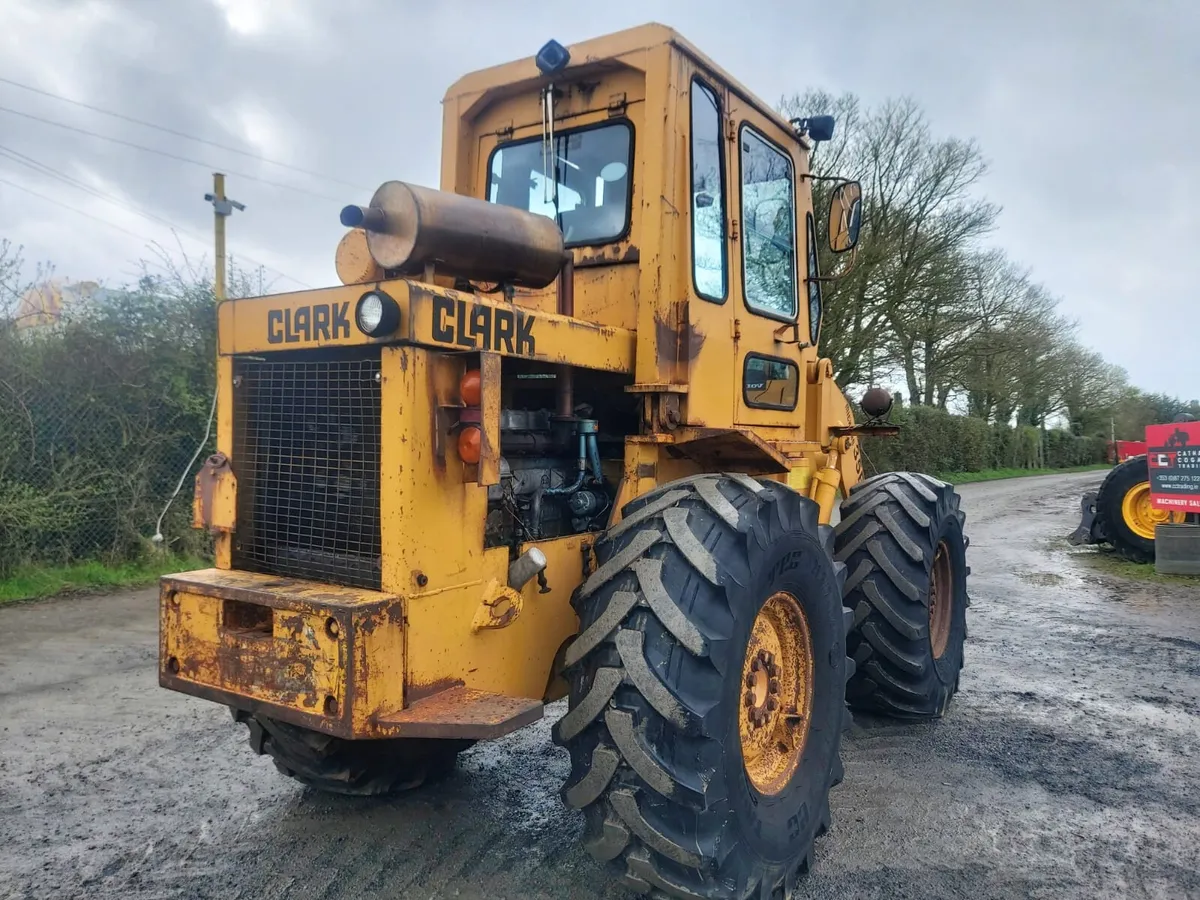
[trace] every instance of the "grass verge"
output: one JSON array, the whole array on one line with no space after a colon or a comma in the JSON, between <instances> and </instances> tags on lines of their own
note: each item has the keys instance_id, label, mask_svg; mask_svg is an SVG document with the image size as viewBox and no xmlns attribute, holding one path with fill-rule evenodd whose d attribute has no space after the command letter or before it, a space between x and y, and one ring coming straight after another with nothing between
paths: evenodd
<instances>
[{"instance_id":1,"label":"grass verge","mask_svg":"<svg viewBox=\"0 0 1200 900\"><path fill-rule=\"evenodd\" d=\"M1154 563L1141 563L1129 561L1111 551L1099 548L1089 548L1071 553L1072 559L1077 560L1091 570L1120 578L1154 584L1197 585L1199 579L1189 576L1160 574L1156 572Z\"/></svg>"},{"instance_id":2,"label":"grass verge","mask_svg":"<svg viewBox=\"0 0 1200 900\"><path fill-rule=\"evenodd\" d=\"M85 593L146 586L154 583L160 575L204 567L209 564L200 558L170 555L152 557L142 561L113 565L93 561L58 567L27 567L20 569L9 577L0 579L0 604L47 597L65 593Z\"/></svg>"},{"instance_id":3,"label":"grass verge","mask_svg":"<svg viewBox=\"0 0 1200 900\"><path fill-rule=\"evenodd\" d=\"M985 470L980 472L940 474L936 477L953 484L961 484L1024 477L1105 470L1111 468L1111 464L1103 463L1082 466L1054 469L1021 469L1013 468Z\"/></svg>"}]
</instances>

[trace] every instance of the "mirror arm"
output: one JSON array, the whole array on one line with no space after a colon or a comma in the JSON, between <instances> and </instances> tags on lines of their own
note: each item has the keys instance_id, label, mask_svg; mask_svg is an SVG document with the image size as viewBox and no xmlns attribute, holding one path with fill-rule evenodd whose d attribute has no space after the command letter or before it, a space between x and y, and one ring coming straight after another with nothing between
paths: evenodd
<instances>
[{"instance_id":1,"label":"mirror arm","mask_svg":"<svg viewBox=\"0 0 1200 900\"><path fill-rule=\"evenodd\" d=\"M842 270L835 274L813 277L811 280L821 283L837 281L847 276L854 270L857 259L859 245L855 245L850 251L849 261L846 267Z\"/></svg>"},{"instance_id":2,"label":"mirror arm","mask_svg":"<svg viewBox=\"0 0 1200 900\"><path fill-rule=\"evenodd\" d=\"M825 176L815 175L808 173L800 175L800 180L827 181L833 181L840 182L848 180L841 176Z\"/></svg>"}]
</instances>

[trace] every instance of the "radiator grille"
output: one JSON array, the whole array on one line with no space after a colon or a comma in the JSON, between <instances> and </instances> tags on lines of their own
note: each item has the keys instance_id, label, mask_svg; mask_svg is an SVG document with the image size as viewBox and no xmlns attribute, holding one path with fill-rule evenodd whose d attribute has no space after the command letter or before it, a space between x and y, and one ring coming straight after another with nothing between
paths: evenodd
<instances>
[{"instance_id":1,"label":"radiator grille","mask_svg":"<svg viewBox=\"0 0 1200 900\"><path fill-rule=\"evenodd\" d=\"M368 357L322 351L315 354L280 354L267 358L234 359L234 469L238 479L237 524L232 560L236 568L365 588L380 589L380 367L377 349Z\"/></svg>"}]
</instances>

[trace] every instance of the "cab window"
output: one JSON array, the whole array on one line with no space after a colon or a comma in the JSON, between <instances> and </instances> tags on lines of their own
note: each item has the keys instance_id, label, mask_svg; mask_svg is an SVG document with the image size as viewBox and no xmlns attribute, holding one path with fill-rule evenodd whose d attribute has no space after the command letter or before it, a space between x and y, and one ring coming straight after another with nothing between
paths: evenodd
<instances>
[{"instance_id":1,"label":"cab window","mask_svg":"<svg viewBox=\"0 0 1200 900\"><path fill-rule=\"evenodd\" d=\"M691 164L693 282L699 297L721 303L726 297L727 254L726 249L724 203L725 192L720 105L717 95L701 81L693 79L691 86Z\"/></svg>"},{"instance_id":2,"label":"cab window","mask_svg":"<svg viewBox=\"0 0 1200 900\"><path fill-rule=\"evenodd\" d=\"M743 272L745 301L752 311L791 321L796 318L795 199L793 170L790 158L770 144L750 127L743 125L740 136Z\"/></svg>"},{"instance_id":3,"label":"cab window","mask_svg":"<svg viewBox=\"0 0 1200 900\"><path fill-rule=\"evenodd\" d=\"M628 230L631 192L632 128L628 122L617 122L597 127L587 127L555 133L552 149L544 146L541 137L504 144L494 150L488 164L489 180L487 198L490 202L514 207L555 219L563 233L566 246L606 243L622 238Z\"/></svg>"},{"instance_id":4,"label":"cab window","mask_svg":"<svg viewBox=\"0 0 1200 900\"><path fill-rule=\"evenodd\" d=\"M793 410L797 404L799 379L799 370L796 364L787 360L748 353L745 360L743 377L744 399L747 406L758 408Z\"/></svg>"}]
</instances>

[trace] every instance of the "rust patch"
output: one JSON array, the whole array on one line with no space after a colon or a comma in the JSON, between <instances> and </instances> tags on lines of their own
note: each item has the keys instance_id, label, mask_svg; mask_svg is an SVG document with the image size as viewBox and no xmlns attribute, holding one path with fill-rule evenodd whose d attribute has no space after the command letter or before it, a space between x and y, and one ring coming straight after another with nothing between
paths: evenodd
<instances>
[{"instance_id":1,"label":"rust patch","mask_svg":"<svg viewBox=\"0 0 1200 900\"><path fill-rule=\"evenodd\" d=\"M541 718L544 706L540 700L489 693L467 688L460 683L411 704L403 711L379 718L376 723L398 737L491 739L507 734Z\"/></svg>"},{"instance_id":2,"label":"rust patch","mask_svg":"<svg viewBox=\"0 0 1200 900\"><path fill-rule=\"evenodd\" d=\"M160 673L159 684L163 687L253 714L262 714L275 719L323 733L346 738L355 737L345 718L334 718L316 713L310 713L277 703L240 695L233 692L190 681L167 673Z\"/></svg>"},{"instance_id":3,"label":"rust patch","mask_svg":"<svg viewBox=\"0 0 1200 900\"><path fill-rule=\"evenodd\" d=\"M381 613L375 613L362 616L359 621L358 630L365 634L369 635L373 634L379 624L381 624Z\"/></svg>"},{"instance_id":4,"label":"rust patch","mask_svg":"<svg viewBox=\"0 0 1200 900\"><path fill-rule=\"evenodd\" d=\"M638 478L652 478L656 477L657 469L656 465L653 463L638 463L637 474Z\"/></svg>"},{"instance_id":5,"label":"rust patch","mask_svg":"<svg viewBox=\"0 0 1200 900\"><path fill-rule=\"evenodd\" d=\"M575 268L582 268L636 263L640 261L640 250L635 246L629 245L622 251L619 244L606 246L593 253L584 253L574 264Z\"/></svg>"},{"instance_id":6,"label":"rust patch","mask_svg":"<svg viewBox=\"0 0 1200 900\"><path fill-rule=\"evenodd\" d=\"M173 591L260 604L278 609L305 611L329 608L363 610L393 602L398 598L394 595L381 592L288 580L231 570L210 569L164 576L161 583Z\"/></svg>"},{"instance_id":7,"label":"rust patch","mask_svg":"<svg viewBox=\"0 0 1200 900\"><path fill-rule=\"evenodd\" d=\"M301 646L288 642L276 642L273 653L264 653L261 647L245 644L225 637L216 649L217 663L224 682L261 687L284 703L314 709L319 705L319 694L314 683L314 659L303 651Z\"/></svg>"},{"instance_id":8,"label":"rust patch","mask_svg":"<svg viewBox=\"0 0 1200 900\"><path fill-rule=\"evenodd\" d=\"M216 499L219 491L231 488L234 477L228 456L219 452L208 457L194 481L193 527L215 533L231 531L233 527L233 522L219 522L215 520Z\"/></svg>"},{"instance_id":9,"label":"rust patch","mask_svg":"<svg viewBox=\"0 0 1200 900\"><path fill-rule=\"evenodd\" d=\"M386 606L386 614L390 624L403 627L404 623L404 614L403 603L399 601Z\"/></svg>"},{"instance_id":10,"label":"rust patch","mask_svg":"<svg viewBox=\"0 0 1200 900\"><path fill-rule=\"evenodd\" d=\"M656 354L660 370L676 376L668 380L679 382L687 381L683 372L678 370L679 364L692 361L698 356L705 342L705 335L688 318L688 305L686 301L674 301L657 311L655 317Z\"/></svg>"},{"instance_id":11,"label":"rust patch","mask_svg":"<svg viewBox=\"0 0 1200 900\"><path fill-rule=\"evenodd\" d=\"M409 683L405 685L405 695L406 705L410 705L417 702L454 688L463 687L465 683L460 679L446 678L423 684Z\"/></svg>"}]
</instances>

